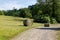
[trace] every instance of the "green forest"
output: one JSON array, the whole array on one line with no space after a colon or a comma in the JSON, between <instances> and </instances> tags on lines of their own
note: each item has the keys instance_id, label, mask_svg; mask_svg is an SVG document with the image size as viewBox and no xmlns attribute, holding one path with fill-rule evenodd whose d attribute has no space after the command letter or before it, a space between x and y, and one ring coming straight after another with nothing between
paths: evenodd
<instances>
[{"instance_id":1,"label":"green forest","mask_svg":"<svg viewBox=\"0 0 60 40\"><path fill-rule=\"evenodd\" d=\"M29 8L21 8L19 9L13 8L13 10L0 10L0 15L13 16L18 17L29 18L34 19L34 22L43 23L52 23L52 24L56 23L60 23L60 4L59 0L47 0L43 1L41 0L37 0L37 3L35 5L31 5L27 7Z\"/></svg>"}]
</instances>

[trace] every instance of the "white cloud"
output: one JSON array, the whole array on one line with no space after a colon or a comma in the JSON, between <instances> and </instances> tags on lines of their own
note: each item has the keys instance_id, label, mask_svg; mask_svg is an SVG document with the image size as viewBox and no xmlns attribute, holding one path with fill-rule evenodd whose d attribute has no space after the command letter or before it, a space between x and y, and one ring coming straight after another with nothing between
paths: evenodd
<instances>
[{"instance_id":1,"label":"white cloud","mask_svg":"<svg viewBox=\"0 0 60 40\"><path fill-rule=\"evenodd\" d=\"M15 3L15 2L12 3L5 3L1 5L0 6L0 10L4 10L2 9L6 10L11 9L9 10L13 9L13 7L17 8L17 9L25 7L23 5Z\"/></svg>"},{"instance_id":2,"label":"white cloud","mask_svg":"<svg viewBox=\"0 0 60 40\"><path fill-rule=\"evenodd\" d=\"M18 8L16 9L27 7L28 5L35 4L34 2L36 2L31 0L31 3L29 0L27 3L27 0L0 0L0 10L10 10L14 8L12 7Z\"/></svg>"}]
</instances>

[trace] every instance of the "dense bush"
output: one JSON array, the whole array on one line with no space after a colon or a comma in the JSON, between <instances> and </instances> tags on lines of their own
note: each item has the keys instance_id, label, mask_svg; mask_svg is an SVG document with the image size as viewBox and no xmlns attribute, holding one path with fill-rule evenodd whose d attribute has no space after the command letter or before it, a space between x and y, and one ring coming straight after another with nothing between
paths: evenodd
<instances>
[{"instance_id":1,"label":"dense bush","mask_svg":"<svg viewBox=\"0 0 60 40\"><path fill-rule=\"evenodd\" d=\"M2 12L0 10L0 15L2 15Z\"/></svg>"},{"instance_id":2,"label":"dense bush","mask_svg":"<svg viewBox=\"0 0 60 40\"><path fill-rule=\"evenodd\" d=\"M42 16L35 16L35 21L34 19L35 22L46 23L50 23L50 17L49 16L45 16L41 15Z\"/></svg>"},{"instance_id":3,"label":"dense bush","mask_svg":"<svg viewBox=\"0 0 60 40\"><path fill-rule=\"evenodd\" d=\"M60 23L60 13L59 16L56 17L57 22Z\"/></svg>"},{"instance_id":4,"label":"dense bush","mask_svg":"<svg viewBox=\"0 0 60 40\"><path fill-rule=\"evenodd\" d=\"M24 9L20 9L20 17L22 17L27 18L25 17L30 18L32 17L32 14L31 14L29 9L27 8L22 8Z\"/></svg>"},{"instance_id":5,"label":"dense bush","mask_svg":"<svg viewBox=\"0 0 60 40\"><path fill-rule=\"evenodd\" d=\"M5 11L0 11L0 15L4 15Z\"/></svg>"},{"instance_id":6,"label":"dense bush","mask_svg":"<svg viewBox=\"0 0 60 40\"><path fill-rule=\"evenodd\" d=\"M51 18L51 22L52 24L56 24L57 22L55 18Z\"/></svg>"}]
</instances>

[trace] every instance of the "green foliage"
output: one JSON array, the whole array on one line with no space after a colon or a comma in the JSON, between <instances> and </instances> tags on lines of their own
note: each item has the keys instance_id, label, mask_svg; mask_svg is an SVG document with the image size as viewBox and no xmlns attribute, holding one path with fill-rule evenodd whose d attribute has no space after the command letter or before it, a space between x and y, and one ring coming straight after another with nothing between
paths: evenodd
<instances>
[{"instance_id":1,"label":"green foliage","mask_svg":"<svg viewBox=\"0 0 60 40\"><path fill-rule=\"evenodd\" d=\"M57 22L60 23L60 15L59 13L56 17Z\"/></svg>"},{"instance_id":2,"label":"green foliage","mask_svg":"<svg viewBox=\"0 0 60 40\"><path fill-rule=\"evenodd\" d=\"M2 12L0 10L0 15L2 15Z\"/></svg>"},{"instance_id":3,"label":"green foliage","mask_svg":"<svg viewBox=\"0 0 60 40\"><path fill-rule=\"evenodd\" d=\"M60 7L59 4L60 6L59 2L60 2L59 0L44 0L46 1L40 0L36 0L39 2L37 3L41 5L40 6L42 9L43 16L44 15L48 14L50 16L50 20L52 21L49 22L56 23L58 20L59 23L60 21L60 14L59 9L60 11ZM56 18L54 19L51 18ZM54 21L53 22L53 20L54 20ZM56 20L57 20L57 21L56 21Z\"/></svg>"},{"instance_id":4,"label":"green foliage","mask_svg":"<svg viewBox=\"0 0 60 40\"><path fill-rule=\"evenodd\" d=\"M50 17L48 16L44 16L43 20L44 20L45 23L50 23Z\"/></svg>"},{"instance_id":5,"label":"green foliage","mask_svg":"<svg viewBox=\"0 0 60 40\"><path fill-rule=\"evenodd\" d=\"M52 24L56 24L57 23L56 19L52 18L51 17L51 22Z\"/></svg>"},{"instance_id":6,"label":"green foliage","mask_svg":"<svg viewBox=\"0 0 60 40\"><path fill-rule=\"evenodd\" d=\"M4 12L6 11L0 11L0 15L4 15Z\"/></svg>"},{"instance_id":7,"label":"green foliage","mask_svg":"<svg viewBox=\"0 0 60 40\"><path fill-rule=\"evenodd\" d=\"M40 8L38 4L34 5L27 7L29 8L32 15L33 18L36 14L37 15L38 12Z\"/></svg>"},{"instance_id":8,"label":"green foliage","mask_svg":"<svg viewBox=\"0 0 60 40\"><path fill-rule=\"evenodd\" d=\"M21 12L20 16L26 18L24 17L31 18L32 16L32 14L31 14L29 9L27 8L23 8L25 9L20 9L20 14Z\"/></svg>"},{"instance_id":9,"label":"green foliage","mask_svg":"<svg viewBox=\"0 0 60 40\"><path fill-rule=\"evenodd\" d=\"M36 16L35 19L36 22L46 23L50 23L50 17L49 16L39 15L41 16Z\"/></svg>"},{"instance_id":10,"label":"green foliage","mask_svg":"<svg viewBox=\"0 0 60 40\"><path fill-rule=\"evenodd\" d=\"M28 6L28 8L24 8L18 9L18 10L14 8L13 10L8 10L4 12L5 11L0 11L0 14L3 15L14 16L26 18L32 18L37 22L42 22L40 23L49 22L47 21L52 20L48 23L50 23L53 21L52 18L55 18L53 19L59 23L60 23L60 10L59 12L60 8L60 4L59 0L44 0L46 1L41 0L37 0L37 3L34 5Z\"/></svg>"}]
</instances>

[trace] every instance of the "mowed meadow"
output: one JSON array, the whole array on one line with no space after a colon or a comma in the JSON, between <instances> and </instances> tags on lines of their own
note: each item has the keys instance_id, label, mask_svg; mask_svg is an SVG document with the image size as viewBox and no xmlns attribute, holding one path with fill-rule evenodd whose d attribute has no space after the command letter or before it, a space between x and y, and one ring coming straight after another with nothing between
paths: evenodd
<instances>
[{"instance_id":1,"label":"mowed meadow","mask_svg":"<svg viewBox=\"0 0 60 40\"><path fill-rule=\"evenodd\" d=\"M18 34L20 34L20 33L29 29L33 27L40 26L42 24L38 23L33 23L33 25L31 26L27 26L27 27L23 25L23 20L28 19L26 18L15 17L7 16L0 16L0 40L10 40L8 39L12 38Z\"/></svg>"}]
</instances>

